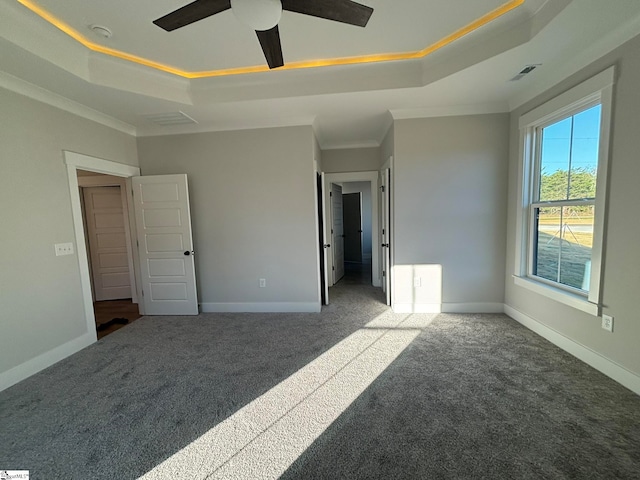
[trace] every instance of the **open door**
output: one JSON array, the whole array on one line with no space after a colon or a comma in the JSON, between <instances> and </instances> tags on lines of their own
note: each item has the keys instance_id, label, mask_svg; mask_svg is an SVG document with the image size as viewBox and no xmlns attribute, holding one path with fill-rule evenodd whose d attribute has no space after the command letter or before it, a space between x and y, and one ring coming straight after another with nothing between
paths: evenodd
<instances>
[{"instance_id":1,"label":"open door","mask_svg":"<svg viewBox=\"0 0 640 480\"><path fill-rule=\"evenodd\" d=\"M386 304L391 306L391 276L390 267L391 263L390 242L391 233L390 230L390 216L391 206L390 201L391 197L390 192L390 169L387 168L382 171L381 200L382 210L381 228L382 248L382 282L383 290L386 295Z\"/></svg>"},{"instance_id":2,"label":"open door","mask_svg":"<svg viewBox=\"0 0 640 480\"><path fill-rule=\"evenodd\" d=\"M344 234L343 209L342 186L331 183L331 197L332 225L333 264L333 284L336 284L344 275Z\"/></svg>"},{"instance_id":3,"label":"open door","mask_svg":"<svg viewBox=\"0 0 640 480\"><path fill-rule=\"evenodd\" d=\"M329 269L329 261L328 256L330 253L329 249L331 246L328 240L329 236L327 233L327 218L324 199L324 189L325 181L324 173L317 174L317 193L319 228L320 256L320 271L321 293L321 301L322 305L329 305L329 279L328 275Z\"/></svg>"},{"instance_id":4,"label":"open door","mask_svg":"<svg viewBox=\"0 0 640 480\"><path fill-rule=\"evenodd\" d=\"M142 286L145 315L198 315L198 308L195 277L194 258L187 181L186 174L133 177L132 182Z\"/></svg>"}]
</instances>

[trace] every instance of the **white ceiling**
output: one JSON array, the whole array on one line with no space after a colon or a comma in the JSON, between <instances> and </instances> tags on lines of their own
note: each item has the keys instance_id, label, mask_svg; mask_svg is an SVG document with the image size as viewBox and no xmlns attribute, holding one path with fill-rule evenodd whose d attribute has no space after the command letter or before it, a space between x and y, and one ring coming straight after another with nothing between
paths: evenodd
<instances>
[{"instance_id":1,"label":"white ceiling","mask_svg":"<svg viewBox=\"0 0 640 480\"><path fill-rule=\"evenodd\" d=\"M20 91L138 135L151 135L285 125L313 124L322 148L378 145L393 118L508 111L640 32L640 0L525 0L523 5L427 56L417 59L285 70L191 79L92 51L14 0L0 0L0 86ZM199 72L265 64L255 33L247 29L228 11L167 34L151 21L189 2L178 0L65 0L31 0L91 42L189 72ZM389 53L405 53L423 50L507 2L503 0L362 0L375 11L365 29L284 11L280 26L285 63ZM198 124L163 127L150 122L144 115L180 111L195 119ZM91 24L105 25L114 32L111 39L101 39L88 29ZM527 64L543 64L532 73L516 83L509 80Z\"/></svg>"}]
</instances>

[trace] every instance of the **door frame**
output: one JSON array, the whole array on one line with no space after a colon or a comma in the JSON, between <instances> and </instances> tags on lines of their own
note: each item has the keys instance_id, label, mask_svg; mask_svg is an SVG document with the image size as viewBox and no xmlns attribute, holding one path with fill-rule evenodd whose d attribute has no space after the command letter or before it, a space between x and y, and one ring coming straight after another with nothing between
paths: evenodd
<instances>
[{"instance_id":1,"label":"door frame","mask_svg":"<svg viewBox=\"0 0 640 480\"><path fill-rule=\"evenodd\" d=\"M379 171L365 171L361 172L324 173L324 199L325 209L331 216L330 207L330 200L329 193L331 183L366 182L370 182L371 186L371 195L372 223L371 228L372 242L372 246L377 245L377 249L380 250L379 229L379 213L378 196L376 193L378 190ZM382 287L379 265L379 254L376 255L372 250L372 285L376 287ZM333 264L333 255L328 255L332 262L329 266L329 272ZM330 220L328 223L333 224Z\"/></svg>"},{"instance_id":2,"label":"door frame","mask_svg":"<svg viewBox=\"0 0 640 480\"><path fill-rule=\"evenodd\" d=\"M92 336L93 342L97 341L91 284L83 217L81 208L80 193L77 170L84 170L124 178L125 186L125 192L131 192L131 177L140 175L140 168L69 151L63 150L64 162L67 168L68 180L72 214L76 244L76 253L78 260L86 323L88 334ZM140 278L137 249L132 248L135 286L137 298L141 298L140 282L136 280ZM135 231L133 206L131 202L127 202L127 208L129 220L129 230L132 235L132 244L137 240L133 236ZM140 314L144 315L144 309L142 304L138 303Z\"/></svg>"}]
</instances>

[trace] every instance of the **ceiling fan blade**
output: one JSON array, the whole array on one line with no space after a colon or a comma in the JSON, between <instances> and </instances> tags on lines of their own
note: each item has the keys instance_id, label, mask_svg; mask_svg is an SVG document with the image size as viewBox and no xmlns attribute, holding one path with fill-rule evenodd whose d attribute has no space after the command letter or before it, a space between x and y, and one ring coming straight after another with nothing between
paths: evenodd
<instances>
[{"instance_id":1,"label":"ceiling fan blade","mask_svg":"<svg viewBox=\"0 0 640 480\"><path fill-rule=\"evenodd\" d=\"M153 23L167 31L172 31L176 29L193 23L231 8L230 0L197 0L154 21Z\"/></svg>"},{"instance_id":2,"label":"ceiling fan blade","mask_svg":"<svg viewBox=\"0 0 640 480\"><path fill-rule=\"evenodd\" d=\"M278 24L274 27L265 31L256 31L259 40L270 70L272 69L283 66L284 63L278 27Z\"/></svg>"},{"instance_id":3,"label":"ceiling fan blade","mask_svg":"<svg viewBox=\"0 0 640 480\"><path fill-rule=\"evenodd\" d=\"M283 9L289 11L349 24L364 27L367 23L370 17L373 12L373 8L348 0L281 0Z\"/></svg>"}]
</instances>

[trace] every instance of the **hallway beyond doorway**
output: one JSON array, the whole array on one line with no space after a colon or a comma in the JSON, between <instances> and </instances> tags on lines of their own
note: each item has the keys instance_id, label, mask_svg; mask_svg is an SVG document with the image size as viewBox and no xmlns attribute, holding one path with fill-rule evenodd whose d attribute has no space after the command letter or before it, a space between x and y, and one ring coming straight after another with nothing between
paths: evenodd
<instances>
[{"instance_id":1,"label":"hallway beyond doorway","mask_svg":"<svg viewBox=\"0 0 640 480\"><path fill-rule=\"evenodd\" d=\"M341 285L372 285L372 266L370 262L357 263L345 262L345 276L337 283Z\"/></svg>"}]
</instances>

